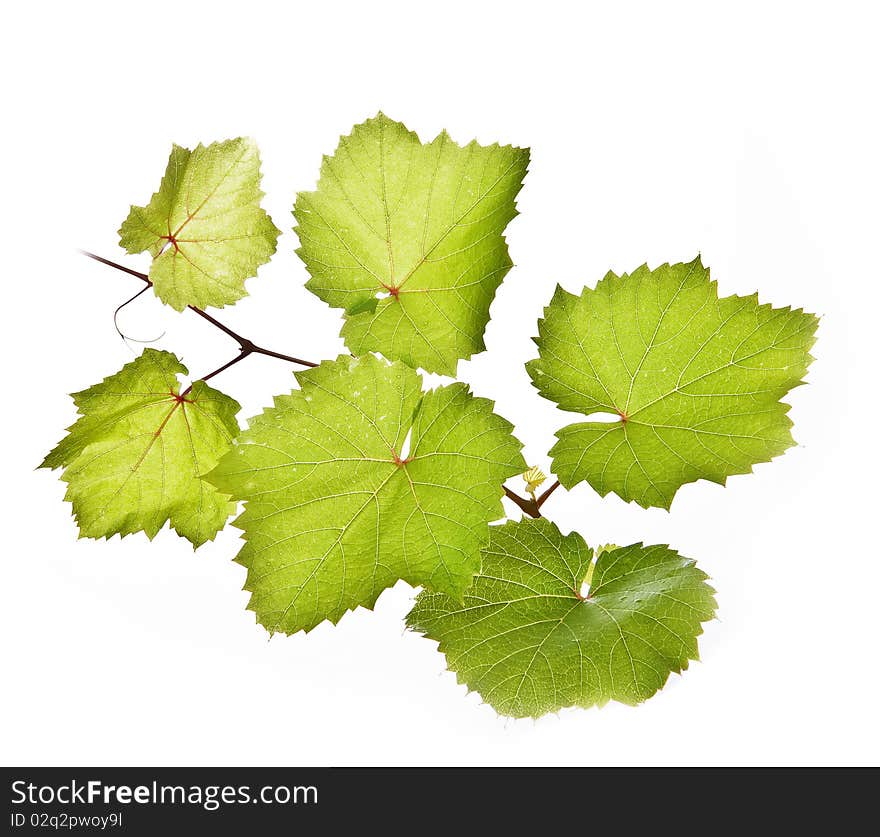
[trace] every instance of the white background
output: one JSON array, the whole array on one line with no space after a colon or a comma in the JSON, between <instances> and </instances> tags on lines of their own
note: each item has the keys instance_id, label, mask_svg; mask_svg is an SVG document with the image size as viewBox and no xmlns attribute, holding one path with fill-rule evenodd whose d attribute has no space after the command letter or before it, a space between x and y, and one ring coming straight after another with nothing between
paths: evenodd
<instances>
[{"instance_id":1,"label":"white background","mask_svg":"<svg viewBox=\"0 0 880 837\"><path fill-rule=\"evenodd\" d=\"M878 631L877 467L878 155L878 27L868 4L680 3L259 3L15 4L5 10L0 57L4 93L2 331L3 394L0 759L11 764L376 764L732 764L878 763ZM170 146L251 134L261 146L267 209L284 232L276 258L248 283L252 296L220 316L276 349L321 360L342 351L339 314L305 291L289 215L296 190L313 189L322 153L332 153L339 135L380 108L428 139L445 127L455 139L529 145L533 162L508 237L515 266L497 295L487 333L488 351L460 367L461 376L513 421L531 462L545 466L554 430L568 419L536 395L521 365L532 356L536 320L558 281L573 292L614 270L703 256L724 294L760 291L762 301L804 307L823 316L809 383L790 395L798 447L722 487L700 482L681 489L670 514L600 498L586 485L556 494L544 509L565 531L577 527L591 543L668 542L708 571L719 593L720 613L701 639L702 660L642 707L570 710L535 721L505 721L454 681L432 643L401 629L414 591L402 583L381 597L374 614L361 610L305 636L268 638L245 607L244 569L233 563L239 536L232 526L198 552L169 532L105 542L79 541L57 474L33 469L75 416L67 393L89 386L133 357L113 329L111 313L140 283L75 254L80 246L145 269L144 257L124 257L115 234L131 203L144 203L157 186ZM194 374L203 374L235 354L234 344L190 313L177 314L144 297L124 312L123 327L181 355ZM252 415L293 384L290 366L254 357L214 380Z\"/></svg>"}]
</instances>

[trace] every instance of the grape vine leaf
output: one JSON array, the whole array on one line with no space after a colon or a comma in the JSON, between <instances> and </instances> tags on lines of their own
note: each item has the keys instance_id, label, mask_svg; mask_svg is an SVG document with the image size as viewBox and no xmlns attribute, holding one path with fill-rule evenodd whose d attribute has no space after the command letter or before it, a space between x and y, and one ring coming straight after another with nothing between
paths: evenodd
<instances>
[{"instance_id":1,"label":"grape vine leaf","mask_svg":"<svg viewBox=\"0 0 880 837\"><path fill-rule=\"evenodd\" d=\"M380 113L343 136L333 156L324 158L316 191L298 193L294 209L301 256L311 277L306 287L331 306L346 309L342 336L353 354L375 351L427 371L455 375L458 361L485 349L483 337L495 291L512 265L503 232L516 213L515 200L527 170L529 150L507 146L456 145L445 131L425 145L403 125Z\"/></svg>"},{"instance_id":2,"label":"grape vine leaf","mask_svg":"<svg viewBox=\"0 0 880 837\"><path fill-rule=\"evenodd\" d=\"M256 275L257 269L274 255L279 231L259 204L264 193L260 189L260 156L255 142L248 138L240 138L189 149L174 145L159 189L145 207L133 206L119 231L121 245L131 254L149 251L153 258L149 273L156 296L179 311L190 305L200 308L232 304L246 295L245 280Z\"/></svg>"},{"instance_id":3,"label":"grape vine leaf","mask_svg":"<svg viewBox=\"0 0 880 837\"><path fill-rule=\"evenodd\" d=\"M702 633L701 623L714 618L714 591L706 582L707 576L690 561L667 547L635 545L598 551L597 559L578 533L563 535L553 523L539 518L490 527L492 540L483 552L483 566L461 603L439 593L421 592L406 622L410 628L437 642L457 680L477 692L500 714L516 717L535 717L567 707L602 705L611 699L635 706L662 688L671 672L680 672L698 657L697 637ZM582 584L589 578L589 591L584 594Z\"/></svg>"},{"instance_id":4,"label":"grape vine leaf","mask_svg":"<svg viewBox=\"0 0 880 837\"><path fill-rule=\"evenodd\" d=\"M480 567L480 549L488 540L488 522L502 516L502 481L524 470L525 464L509 423L492 412L492 402L471 395L466 385L458 383L422 393L420 375L408 366L367 355L359 358L343 357L295 374L301 388L275 398L274 405L252 420L230 451L207 477L217 488L245 502L244 513L235 521L246 542L236 560L247 568L248 606L270 633L307 631L326 619L336 623L345 612L361 605L371 609L382 590L402 579L459 597Z\"/></svg>"},{"instance_id":5,"label":"grape vine leaf","mask_svg":"<svg viewBox=\"0 0 880 837\"><path fill-rule=\"evenodd\" d=\"M60 443L46 456L40 467L64 469L62 479L69 484L65 499L71 502L81 537L102 538L144 531L151 540L166 523L196 547L213 538L234 511L236 505L200 478L229 448L239 429L235 416L241 408L236 401L198 380L189 392L179 395L178 375L188 371L172 353L148 348L137 358L101 382L72 396L81 416Z\"/></svg>"},{"instance_id":6,"label":"grape vine leaf","mask_svg":"<svg viewBox=\"0 0 880 837\"><path fill-rule=\"evenodd\" d=\"M594 288L576 296L558 287L539 324L539 357L526 365L536 388L561 409L591 415L606 412L614 421L590 421L569 425L556 433L558 440L551 451L554 473L567 489L586 479L603 497L610 491L641 505L669 508L678 487L702 478L724 485L728 476L752 472L752 465L770 460L794 444L787 405L778 400L801 383L810 363L817 317L799 310L759 304L757 295L718 298L717 287L699 257L690 263L639 268L630 275L609 273Z\"/></svg>"}]
</instances>

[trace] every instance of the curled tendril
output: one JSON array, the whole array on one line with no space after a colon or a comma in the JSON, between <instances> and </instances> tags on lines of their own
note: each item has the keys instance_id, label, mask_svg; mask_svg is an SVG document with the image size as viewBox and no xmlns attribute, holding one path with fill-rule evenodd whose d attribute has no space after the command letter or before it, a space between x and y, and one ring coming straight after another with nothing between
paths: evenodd
<instances>
[{"instance_id":1,"label":"curled tendril","mask_svg":"<svg viewBox=\"0 0 880 837\"><path fill-rule=\"evenodd\" d=\"M131 297L119 305L114 311L113 318L114 328L122 339L127 343L132 342L142 344L148 344L157 342L163 338L166 333L165 329L156 337L149 339L143 339L135 338L125 334L120 327L118 323L118 316L121 310L138 298L152 286L147 285Z\"/></svg>"}]
</instances>

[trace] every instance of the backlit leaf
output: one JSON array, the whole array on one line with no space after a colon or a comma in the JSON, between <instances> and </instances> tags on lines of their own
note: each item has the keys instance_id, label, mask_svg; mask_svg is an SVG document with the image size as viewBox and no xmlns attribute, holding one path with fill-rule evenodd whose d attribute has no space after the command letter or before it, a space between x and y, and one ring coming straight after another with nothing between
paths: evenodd
<instances>
[{"instance_id":1,"label":"backlit leaf","mask_svg":"<svg viewBox=\"0 0 880 837\"><path fill-rule=\"evenodd\" d=\"M174 145L160 188L145 207L134 206L119 230L121 245L130 253L148 252L154 257L149 272L156 296L179 311L190 305L201 308L210 306L221 307L235 302L246 295L244 281L256 275L257 269L274 255L279 232L259 203L264 194L260 189L260 160L257 146L251 139L241 138L188 149Z\"/></svg>"},{"instance_id":2,"label":"backlit leaf","mask_svg":"<svg viewBox=\"0 0 880 837\"><path fill-rule=\"evenodd\" d=\"M101 538L143 531L152 539L166 522L196 547L213 538L235 509L234 503L200 478L229 448L239 429L235 416L241 407L236 401L198 380L186 394L179 394L178 375L188 372L173 354L149 348L115 374L73 397L81 416L69 429L68 434L45 459L40 467L64 468L62 479L69 484L65 499L71 502L82 537Z\"/></svg>"},{"instance_id":3,"label":"backlit leaf","mask_svg":"<svg viewBox=\"0 0 880 837\"><path fill-rule=\"evenodd\" d=\"M554 472L567 489L586 479L602 496L612 491L643 506L669 507L679 486L703 478L723 485L728 476L750 472L754 464L768 461L794 444L787 405L779 400L801 382L809 364L817 318L802 311L761 305L756 296L718 298L716 284L698 258L689 264L663 265L653 271L644 266L629 275L609 275L577 297L559 287L539 324L539 357L526 365L537 389L562 409L591 416L601 413L612 421L595 420L568 425L557 433L558 441L551 451Z\"/></svg>"},{"instance_id":4,"label":"backlit leaf","mask_svg":"<svg viewBox=\"0 0 880 837\"><path fill-rule=\"evenodd\" d=\"M236 522L247 542L236 559L248 569L246 588L252 594L249 606L268 630L289 633L310 629L327 618L335 623L346 611L359 606L372 607L380 593L400 579L460 597L480 567L480 549L488 540L488 522L502 517L502 482L526 468L509 423L492 412L492 402L471 395L466 385L458 383L422 393L420 376L412 368L368 355L358 358L345 357L296 374L301 388L275 398L274 406L257 416L208 478L223 491L245 502L245 511Z\"/></svg>"},{"instance_id":5,"label":"backlit leaf","mask_svg":"<svg viewBox=\"0 0 880 837\"><path fill-rule=\"evenodd\" d=\"M555 525L543 518L490 527L492 540L483 553L483 566L461 603L439 593L421 592L408 618L408 626L438 642L450 668L469 689L477 692L501 714L517 717L538 716L567 707L601 705L610 700L631 704L641 703L663 687L670 673L683 671L698 655L697 638L702 632L701 623L714 617L715 601L704 573L667 546L634 546L597 550L597 558L578 533L563 536Z\"/></svg>"},{"instance_id":6,"label":"backlit leaf","mask_svg":"<svg viewBox=\"0 0 880 837\"><path fill-rule=\"evenodd\" d=\"M426 370L454 376L458 361L484 349L483 335L496 289L512 265L503 232L516 213L515 200L528 166L529 150L505 146L456 145L445 132L426 145L412 132L381 114L355 127L350 135L342 138L334 156L324 158L316 191L299 193L294 210L301 246L298 252L312 276L306 287L326 302L347 312L342 335L353 354L374 351Z\"/></svg>"}]
</instances>

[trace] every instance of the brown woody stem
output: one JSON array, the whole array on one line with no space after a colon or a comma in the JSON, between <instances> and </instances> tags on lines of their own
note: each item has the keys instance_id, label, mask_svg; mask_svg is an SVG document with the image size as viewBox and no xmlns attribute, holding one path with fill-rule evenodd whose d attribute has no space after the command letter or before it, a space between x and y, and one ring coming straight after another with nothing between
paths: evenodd
<instances>
[{"instance_id":1,"label":"brown woody stem","mask_svg":"<svg viewBox=\"0 0 880 837\"><path fill-rule=\"evenodd\" d=\"M510 489L506 486L503 486L505 495L513 502L524 512L528 515L534 518L538 518L542 517L540 508L553 492L559 487L560 483L557 479L549 488L536 498L525 498Z\"/></svg>"},{"instance_id":2,"label":"brown woody stem","mask_svg":"<svg viewBox=\"0 0 880 837\"><path fill-rule=\"evenodd\" d=\"M317 363L263 348L255 344L198 307L190 305L188 308L236 341L240 345L241 354L232 361L205 376L199 380L206 380L243 359L251 354L261 354L272 357L306 367L316 367ZM94 260L140 279L149 286L153 285L147 274L132 269L87 251L81 250L82 254Z\"/></svg>"},{"instance_id":3,"label":"brown woody stem","mask_svg":"<svg viewBox=\"0 0 880 837\"><path fill-rule=\"evenodd\" d=\"M240 351L238 355L218 368L198 379L205 382L253 354L261 354L306 367L316 367L317 363L281 353L261 347L249 339L242 336L200 308L190 305L190 310L236 341L239 345ZM527 498L521 496L507 487L503 485L504 494L526 514L534 518L542 517L540 509L553 492L559 487L560 483L557 479L550 487L537 497ZM150 288L153 284L148 275L82 249L82 254L93 260L140 279ZM181 397L186 396L192 388L192 384L183 392Z\"/></svg>"}]
</instances>

